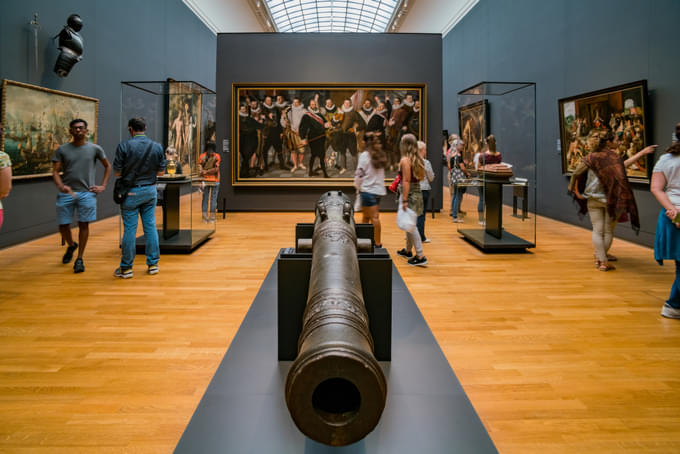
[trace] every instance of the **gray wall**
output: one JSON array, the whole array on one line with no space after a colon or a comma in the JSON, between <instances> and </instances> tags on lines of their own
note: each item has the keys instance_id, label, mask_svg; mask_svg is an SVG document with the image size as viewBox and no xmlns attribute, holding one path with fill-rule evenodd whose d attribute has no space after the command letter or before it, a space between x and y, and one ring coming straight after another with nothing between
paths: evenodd
<instances>
[{"instance_id":1,"label":"gray wall","mask_svg":"<svg viewBox=\"0 0 680 454\"><path fill-rule=\"evenodd\" d=\"M120 114L121 80L164 80L169 77L179 80L194 80L211 89L215 87L215 66L216 36L179 0L109 1L103 0L85 1L63 0L3 0L0 18L0 77L50 88L97 98L99 102L98 142L102 144L111 162L120 137ZM14 180L11 195L4 202L5 222L0 233L0 247L18 243L57 231L54 201L57 192L51 179ZM67 78L61 80L52 71L58 52L54 41L50 39L58 33L71 13L78 13L83 19L84 58L76 64ZM112 181L106 193L98 197L98 218L117 214L117 208L111 200ZM38 20L42 27L39 33L39 66L35 69L32 32L28 25L36 11ZM100 166L98 180L103 174Z\"/></svg>"},{"instance_id":2,"label":"gray wall","mask_svg":"<svg viewBox=\"0 0 680 454\"><path fill-rule=\"evenodd\" d=\"M515 0L480 0L465 18L443 39L444 127L452 131L458 131L457 106L457 92L481 81L531 81L537 83L537 144L538 210L541 215L590 228L589 220L576 217L577 210L566 193L568 178L562 175L560 155L557 148L559 129L557 99L647 78L649 89L649 141L660 145L656 159L669 144L674 125L680 120L680 98L678 45L680 41L677 34L680 2L676 0L657 0L646 2L631 0ZM645 185L633 185L641 217L641 232L637 237L627 224L616 228L617 236L652 246L656 220L660 207Z\"/></svg>"},{"instance_id":3,"label":"gray wall","mask_svg":"<svg viewBox=\"0 0 680 454\"><path fill-rule=\"evenodd\" d=\"M429 158L437 172L437 178L433 185L436 202L441 207L441 169L436 163L441 162L442 98L442 41L440 35L429 34L219 34L217 42L217 134L218 148L224 138L231 140L231 85L236 82L285 83L426 83L428 95L427 132L429 148ZM333 188L275 187L231 187L231 160L235 149L232 143L232 153L222 157L220 197L226 197L227 210L310 210L321 192ZM381 201L381 208L396 208L393 198L388 196ZM355 191L350 186L341 189Z\"/></svg>"}]
</instances>

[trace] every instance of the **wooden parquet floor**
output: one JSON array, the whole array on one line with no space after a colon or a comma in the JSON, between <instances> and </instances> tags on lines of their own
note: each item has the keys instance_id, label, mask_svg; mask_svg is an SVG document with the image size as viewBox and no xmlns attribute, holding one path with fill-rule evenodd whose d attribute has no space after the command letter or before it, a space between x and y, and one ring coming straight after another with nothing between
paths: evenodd
<instances>
[{"instance_id":1,"label":"wooden parquet floor","mask_svg":"<svg viewBox=\"0 0 680 454\"><path fill-rule=\"evenodd\" d=\"M659 313L673 279L673 264L660 267L653 261L652 250L616 239L611 252L619 257L615 272L597 272L593 265L589 231L543 218L538 219L537 248L526 254L483 254L460 238L446 211L428 220L426 229L432 242L424 246L430 265L426 268L411 267L393 253L404 245L401 232L396 228L394 213L382 213L384 244L394 256L396 264L451 365L501 453L680 453L680 320L663 319ZM143 256L137 257L134 279L122 280L111 277L119 259L117 218L94 223L85 257L86 273L74 276L70 265L61 265L62 250L57 234L0 251L0 451L15 453L168 453L172 452L280 248L294 245L294 223L312 221L310 213L229 213L226 220L218 219L216 236L191 255L163 255L160 275L146 276ZM475 198L467 194L463 209L473 213Z\"/></svg>"}]
</instances>

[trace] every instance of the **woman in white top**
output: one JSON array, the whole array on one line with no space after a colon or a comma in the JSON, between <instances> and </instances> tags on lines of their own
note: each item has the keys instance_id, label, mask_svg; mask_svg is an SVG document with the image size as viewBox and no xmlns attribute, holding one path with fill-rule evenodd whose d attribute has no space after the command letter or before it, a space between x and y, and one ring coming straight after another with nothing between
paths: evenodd
<instances>
[{"instance_id":1,"label":"woman in white top","mask_svg":"<svg viewBox=\"0 0 680 454\"><path fill-rule=\"evenodd\" d=\"M420 234L423 243L429 243L432 241L425 236L425 225L427 206L431 189L430 183L434 180L435 176L432 166L429 160L427 160L427 147L426 143L422 141L417 141L418 153L423 159L425 167L425 178L420 183L423 200L424 209L422 214L417 217L417 228Z\"/></svg>"},{"instance_id":2,"label":"woman in white top","mask_svg":"<svg viewBox=\"0 0 680 454\"><path fill-rule=\"evenodd\" d=\"M387 156L384 151L383 136L379 134L366 133L364 137L366 144L365 150L359 155L355 177L355 184L360 192L361 203L362 207L362 223L372 223L374 227L374 239L375 247L382 247L381 238L381 225L379 217L379 207L380 197L386 194L385 183L384 169L387 163Z\"/></svg>"},{"instance_id":3,"label":"woman in white top","mask_svg":"<svg viewBox=\"0 0 680 454\"><path fill-rule=\"evenodd\" d=\"M672 286L669 298L665 303L661 313L664 317L680 319L680 223L678 217L680 210L680 142L676 142L668 148L667 152L659 158L653 170L651 185L651 191L662 206L658 219L655 239L654 252L655 258L661 265L665 259L675 260L676 276Z\"/></svg>"}]
</instances>

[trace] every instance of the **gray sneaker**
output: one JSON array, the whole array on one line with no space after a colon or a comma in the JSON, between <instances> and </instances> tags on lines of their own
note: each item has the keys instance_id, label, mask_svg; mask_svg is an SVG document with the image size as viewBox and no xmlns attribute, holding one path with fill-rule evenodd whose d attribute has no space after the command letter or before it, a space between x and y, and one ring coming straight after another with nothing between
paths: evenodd
<instances>
[{"instance_id":1,"label":"gray sneaker","mask_svg":"<svg viewBox=\"0 0 680 454\"><path fill-rule=\"evenodd\" d=\"M133 277L133 273L132 269L125 269L118 267L114 272L114 276L117 277L124 279L132 278Z\"/></svg>"},{"instance_id":2,"label":"gray sneaker","mask_svg":"<svg viewBox=\"0 0 680 454\"><path fill-rule=\"evenodd\" d=\"M680 319L680 309L678 308L674 308L666 303L663 307L661 313L662 316L669 318L676 319Z\"/></svg>"}]
</instances>

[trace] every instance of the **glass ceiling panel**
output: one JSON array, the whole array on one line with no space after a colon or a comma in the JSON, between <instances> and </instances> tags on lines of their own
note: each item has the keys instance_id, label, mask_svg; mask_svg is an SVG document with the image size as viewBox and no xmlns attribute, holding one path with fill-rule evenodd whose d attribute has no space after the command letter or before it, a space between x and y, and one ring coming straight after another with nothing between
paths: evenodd
<instances>
[{"instance_id":1,"label":"glass ceiling panel","mask_svg":"<svg viewBox=\"0 0 680 454\"><path fill-rule=\"evenodd\" d=\"M368 32L385 32L399 0L265 0L270 13L278 31L283 32L351 32L355 31Z\"/></svg>"}]
</instances>

